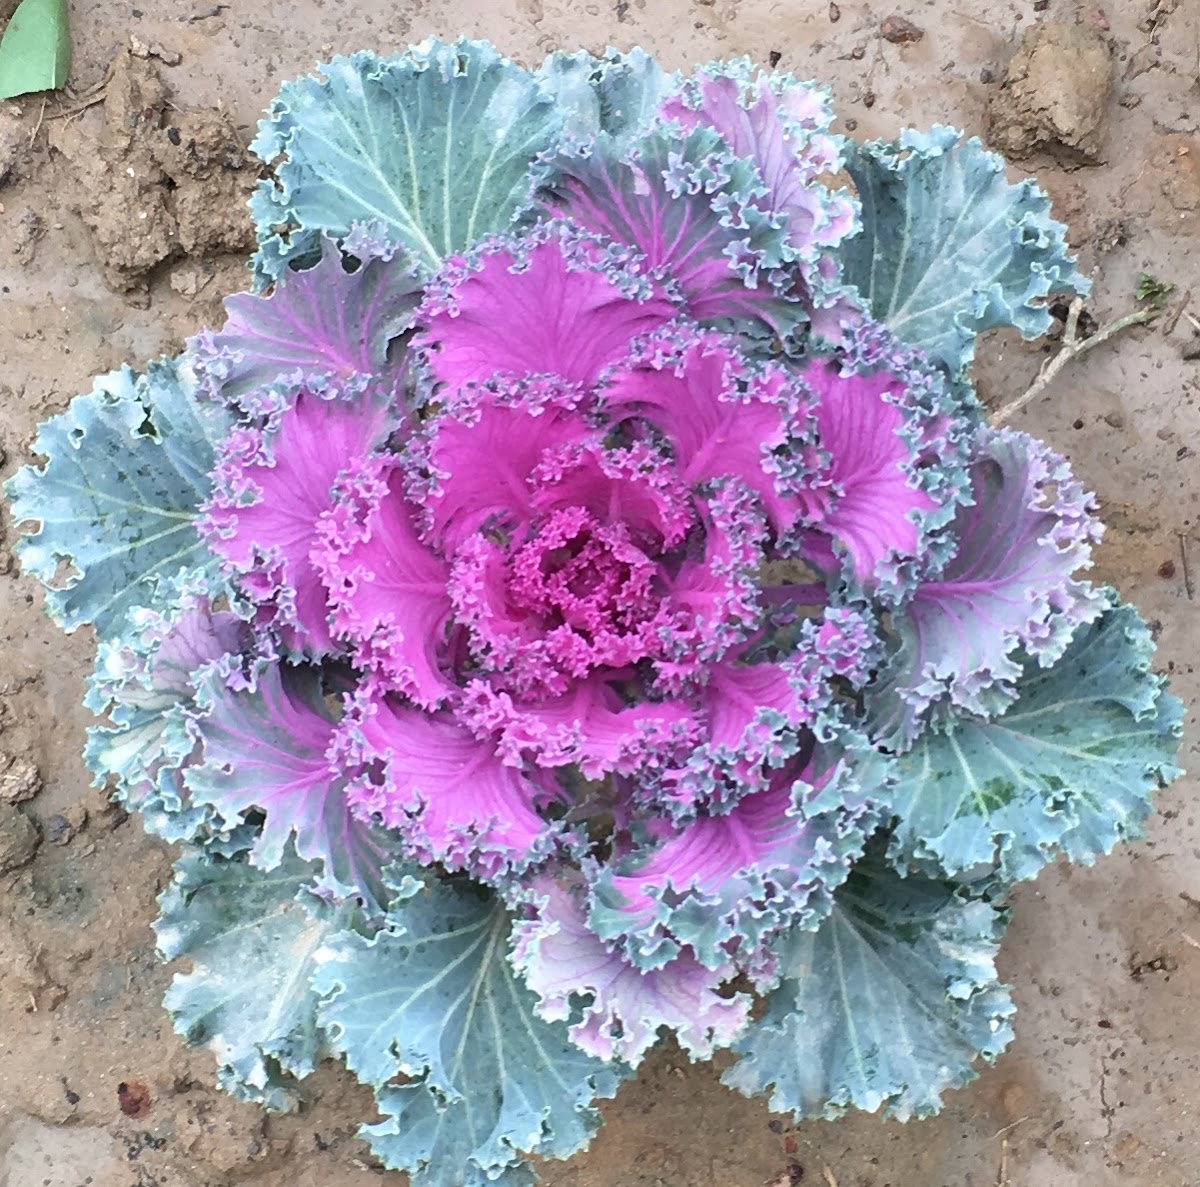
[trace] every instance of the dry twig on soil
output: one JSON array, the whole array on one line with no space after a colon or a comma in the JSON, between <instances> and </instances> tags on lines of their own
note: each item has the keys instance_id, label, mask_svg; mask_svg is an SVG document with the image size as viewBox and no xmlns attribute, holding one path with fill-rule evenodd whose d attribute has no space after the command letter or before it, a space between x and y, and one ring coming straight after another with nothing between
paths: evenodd
<instances>
[{"instance_id":1,"label":"dry twig on soil","mask_svg":"<svg viewBox=\"0 0 1200 1187\"><path fill-rule=\"evenodd\" d=\"M1033 383L1021 396L995 410L990 416L992 425L1001 425L1041 395L1063 368L1070 362L1123 331L1135 325L1148 323L1160 315L1160 309L1146 309L1129 314L1102 327L1085 340L1078 337L1078 325L1084 305L1083 297L1076 297L1070 304L1059 352L1044 363Z\"/></svg>"}]
</instances>

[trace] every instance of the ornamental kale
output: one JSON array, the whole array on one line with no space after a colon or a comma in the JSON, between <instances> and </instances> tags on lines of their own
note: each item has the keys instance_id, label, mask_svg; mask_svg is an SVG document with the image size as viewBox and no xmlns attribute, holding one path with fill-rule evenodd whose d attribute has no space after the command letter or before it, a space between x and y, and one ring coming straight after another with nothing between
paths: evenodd
<instances>
[{"instance_id":1,"label":"ornamental kale","mask_svg":"<svg viewBox=\"0 0 1200 1187\"><path fill-rule=\"evenodd\" d=\"M180 1033L216 1052L221 1084L242 1097L287 1108L296 1081L332 1052L376 1092L383 1121L363 1129L382 1160L428 1186L532 1182L528 1156L566 1157L588 1143L603 1099L668 1032L697 1060L732 1048L726 1082L800 1118L857 1108L921 1117L1006 1047L1013 1006L994 969L1008 889L1061 855L1086 863L1140 833L1155 789L1174 777L1181 708L1149 668L1153 645L1135 611L1079 577L1100 534L1094 503L1060 457L1022 433L991 427L970 383L975 338L993 326L1044 334L1049 294L1086 292L1040 190L1006 182L1001 161L947 128L859 146L832 135L825 93L738 61L671 76L643 53L555 55L531 73L477 42L429 42L389 61L358 53L282 89L254 146L274 172L255 197L254 291L229 298L225 328L198 334L181 357L106 376L41 429L32 466L8 484L15 519L37 522L20 549L64 629L92 623L99 640L87 758L96 778L182 852L157 928L162 954L191 960L166 999Z\"/></svg>"}]
</instances>

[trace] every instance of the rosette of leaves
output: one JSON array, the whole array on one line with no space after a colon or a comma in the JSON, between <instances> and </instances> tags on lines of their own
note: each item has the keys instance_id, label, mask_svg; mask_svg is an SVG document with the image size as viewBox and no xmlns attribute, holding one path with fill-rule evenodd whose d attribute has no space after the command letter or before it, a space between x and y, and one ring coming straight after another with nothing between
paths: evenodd
<instances>
[{"instance_id":1,"label":"rosette of leaves","mask_svg":"<svg viewBox=\"0 0 1200 1187\"><path fill-rule=\"evenodd\" d=\"M274 172L256 194L255 291L228 298L226 325L195 337L181 358L105 377L41 430L35 464L9 483L25 569L48 584L47 608L68 630L90 622L100 639L89 764L151 828L185 846L158 925L162 954L191 960L166 999L180 1033L212 1047L229 1090L283 1108L320 1057L336 1053L376 1094L384 1121L363 1129L380 1158L424 1184L530 1183L529 1156L565 1157L588 1143L605 1099L667 1033L697 1060L731 1047L728 1083L800 1118L875 1108L901 1118L928 1114L1008 1043L1013 1006L994 969L1007 888L1060 855L1087 863L1140 832L1154 791L1173 776L1181 709L1150 669L1152 642L1134 611L1083 578L1100 525L1064 460L1024 434L990 428L970 387L974 338L992 326L1043 334L1048 293L1084 290L1040 190L1006 182L1000 160L946 128L861 146L833 137L825 92L738 61L667 75L646 54L558 55L526 71L479 42L429 42L391 60L358 53L282 89L254 146Z\"/></svg>"}]
</instances>

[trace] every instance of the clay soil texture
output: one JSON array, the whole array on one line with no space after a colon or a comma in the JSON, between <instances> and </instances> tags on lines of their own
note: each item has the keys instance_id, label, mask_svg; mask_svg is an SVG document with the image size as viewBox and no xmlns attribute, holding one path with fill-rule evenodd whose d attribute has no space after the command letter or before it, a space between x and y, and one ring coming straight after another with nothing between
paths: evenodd
<instances>
[{"instance_id":1,"label":"clay soil texture","mask_svg":"<svg viewBox=\"0 0 1200 1187\"><path fill-rule=\"evenodd\" d=\"M260 174L244 146L279 84L335 52L397 50L428 35L485 37L527 64L556 49L644 46L672 67L741 54L831 85L842 131L869 138L941 122L967 129L1010 155L1012 179L1034 174L1049 191L1095 286L1087 315L1100 323L1131 311L1142 274L1170 286L1162 318L1121 335L1068 368L1014 423L1063 451L1098 498L1109 529L1093 577L1114 583L1150 620L1178 696L1195 704L1200 580L1200 295L1200 2L1189 0L909 0L897 8L849 0L435 0L143 0L80 0L71 6L75 59L68 91L0 104L0 478L27 461L35 427L105 370L179 350L186 336L221 318L220 297L244 286L251 230L243 201ZM663 1048L604 1110L607 1123L586 1155L542 1168L547 1187L1195 1187L1200 1177L1200 816L1187 778L1161 797L1146 840L1085 869L1055 866L1018 892L1001 966L1019 1005L1016 1043L935 1119L902 1125L862 1115L795 1126L720 1086L715 1070ZM90 786L80 757L88 715L80 703L94 645L86 629L66 638L42 616L40 591L12 560L15 525L0 518L0 1186L20 1187L400 1187L404 1177L381 1170L353 1134L370 1098L333 1064L306 1081L300 1111L273 1117L216 1091L212 1053L186 1049L160 1007L171 972L157 961L150 924L173 854ZM1004 403L1025 389L1053 347L993 335L982 344L977 383L985 400ZM1189 712L1181 762L1195 766L1196 716Z\"/></svg>"}]
</instances>

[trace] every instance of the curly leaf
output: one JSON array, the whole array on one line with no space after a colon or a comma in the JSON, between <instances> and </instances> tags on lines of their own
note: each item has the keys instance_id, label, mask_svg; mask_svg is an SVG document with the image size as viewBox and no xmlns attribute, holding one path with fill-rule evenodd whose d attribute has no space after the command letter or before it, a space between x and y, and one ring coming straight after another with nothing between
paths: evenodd
<instances>
[{"instance_id":1,"label":"curly leaf","mask_svg":"<svg viewBox=\"0 0 1200 1187\"><path fill-rule=\"evenodd\" d=\"M985 150L978 139L963 140L956 130L937 125L928 133L906 130L896 142L871 142L852 150L846 163L862 202L863 234L843 242L844 278L858 288L873 316L957 375L972 361L976 334L993 327L1013 326L1027 339L1043 335L1051 326L1051 316L1043 299L1051 292L1088 293L1091 284L1075 270L1064 239L1065 227L1049 217L1050 200L1030 181L1008 184L1003 159Z\"/></svg>"},{"instance_id":2,"label":"curly leaf","mask_svg":"<svg viewBox=\"0 0 1200 1187\"><path fill-rule=\"evenodd\" d=\"M664 282L669 293L691 317L702 322L748 321L774 330L794 324L803 313L789 291L795 280L789 268L794 252L778 219L750 201L761 184L753 162L735 158L713 128L701 127L687 134L662 128L640 139L621 156L612 141L603 140L582 150L570 145L553 157L543 197L549 212L563 214L573 225L627 246L639 254L631 266L641 274Z\"/></svg>"},{"instance_id":3,"label":"curly leaf","mask_svg":"<svg viewBox=\"0 0 1200 1187\"><path fill-rule=\"evenodd\" d=\"M944 713L950 704L984 716L1000 712L1016 695L1013 682L1022 676L1022 659L1035 658L1047 669L1064 653L1078 626L1099 616L1109 604L1106 593L1072 576L1077 570L1089 567L1091 547L1101 536L1093 497L1074 479L1066 460L1020 432L984 428L977 434L970 466L972 502L959 508L952 526L955 553L936 578L918 583L909 601L891 615L899 646L867 697L877 738L896 750L906 749L921 730L930 707Z\"/></svg>"},{"instance_id":4,"label":"curly leaf","mask_svg":"<svg viewBox=\"0 0 1200 1187\"><path fill-rule=\"evenodd\" d=\"M310 1073L323 1053L323 1036L317 1018L317 997L308 983L316 952L325 941L352 923L352 907L330 908L306 891L317 868L290 854L269 874L240 861L214 860L190 849L176 864L176 878L160 898L161 915L155 924L160 954L167 960L185 957L192 961L192 972L176 975L163 1001L178 1032L192 1045L207 1045L218 1058L218 1084L234 1095L278 1110L291 1106L288 1075L301 1078Z\"/></svg>"},{"instance_id":5,"label":"curly leaf","mask_svg":"<svg viewBox=\"0 0 1200 1187\"><path fill-rule=\"evenodd\" d=\"M386 898L381 873L389 858L384 834L354 814L347 796L347 780L356 772L347 769L335 744L335 725L326 706L318 669L269 664L260 667L252 688L234 690L206 673L196 698L201 710L194 714L195 729L203 743L203 762L188 767L185 782L196 804L211 806L227 828L236 828L243 814L257 808L266 815L249 860L263 870L274 870L284 858L290 843L303 859L322 862L321 888L340 898L360 897L369 913L380 913Z\"/></svg>"},{"instance_id":6,"label":"curly leaf","mask_svg":"<svg viewBox=\"0 0 1200 1187\"><path fill-rule=\"evenodd\" d=\"M334 510L339 477L345 469L362 473L362 460L384 442L397 423L392 392L373 386L364 393L344 394L329 388L324 393L268 391L283 398L267 420L233 429L219 448L213 478L213 494L197 527L248 600L266 606L279 617L290 647L317 655L339 650L329 623L329 593L312 561L320 525Z\"/></svg>"},{"instance_id":7,"label":"curly leaf","mask_svg":"<svg viewBox=\"0 0 1200 1187\"><path fill-rule=\"evenodd\" d=\"M45 583L47 611L67 632L92 622L101 638L114 637L130 607L154 604L157 581L175 576L182 568L208 569L213 561L194 528L198 505L208 496L215 443L227 427L224 414L195 400L192 385L173 359L151 363L140 378L128 367L97 378L91 393L75 398L66 411L42 424L32 450L48 458L43 467L25 466L6 485L14 521L39 520L40 528L16 543L24 569ZM63 581L59 569L64 562L75 571Z\"/></svg>"},{"instance_id":8,"label":"curly leaf","mask_svg":"<svg viewBox=\"0 0 1200 1187\"><path fill-rule=\"evenodd\" d=\"M625 54L609 47L601 58L582 50L571 54L556 52L547 58L538 72L538 78L554 97L564 115L566 136L583 141L604 133L621 147L644 132L657 120L662 100L679 86L679 74L665 72L653 57L636 47Z\"/></svg>"},{"instance_id":9,"label":"curly leaf","mask_svg":"<svg viewBox=\"0 0 1200 1187\"><path fill-rule=\"evenodd\" d=\"M765 1012L733 1048L743 1057L723 1074L723 1082L748 1095L770 1092L770 1108L802 1117L837 1117L852 1107L905 1119L937 1112L943 1092L973 1080L977 1056L993 1062L1013 1036L1008 1020L1014 1009L1006 988L997 982L994 962L1004 915L988 903L960 898L947 884L914 877L902 878L885 866L869 860L859 864L837 896L831 915L816 932L796 928L776 945L783 981L768 997Z\"/></svg>"},{"instance_id":10,"label":"curly leaf","mask_svg":"<svg viewBox=\"0 0 1200 1187\"><path fill-rule=\"evenodd\" d=\"M320 258L313 267L281 276L269 295L238 293L225 299L226 323L221 331L205 330L188 342L189 356L208 397L254 413L263 400L261 389L278 384L314 389L324 377L345 392L363 391L374 378L387 389L398 387L407 360L403 351L397 359L389 359L389 345L409 327L421 286L404 256L385 243L360 242L355 250L356 268L331 239L320 239Z\"/></svg>"},{"instance_id":11,"label":"curly leaf","mask_svg":"<svg viewBox=\"0 0 1200 1187\"><path fill-rule=\"evenodd\" d=\"M1132 607L1113 602L1102 618L1079 629L1062 658L1047 671L1030 662L1016 687L1017 701L994 720L965 719L922 735L912 750L894 762L891 806L899 818L892 842L892 860L933 866L951 876L999 875L1005 882L1030 878L1058 854L1088 865L1120 841L1140 837L1154 790L1180 773L1174 761L1179 742L1183 707L1163 689L1166 680L1148 671L1153 649L1148 631Z\"/></svg>"},{"instance_id":12,"label":"curly leaf","mask_svg":"<svg viewBox=\"0 0 1200 1187\"><path fill-rule=\"evenodd\" d=\"M193 709L198 675L216 667L223 678L239 680L242 653L252 642L252 627L232 611L214 609L214 600L226 593L220 585L211 589L204 573L181 574L176 596L167 601L165 586L158 588L165 604L160 610L136 606L129 614L125 635L100 643L84 704L105 721L89 728L84 757L98 787L114 780L113 796L128 809L140 813L145 829L170 841L192 841L226 853L250 847L255 829L227 829L210 806L194 804L184 785L184 773L199 749L187 715Z\"/></svg>"},{"instance_id":13,"label":"curly leaf","mask_svg":"<svg viewBox=\"0 0 1200 1187\"><path fill-rule=\"evenodd\" d=\"M830 910L833 890L841 884L879 820L853 787L842 763L828 769L809 770L798 776L784 768L766 789L744 797L727 813L703 817L671 827L658 826L654 839L601 869L593 883L589 927L605 941L622 942L633 963L645 972L663 966L687 949L710 970L726 968L733 948L754 950L793 924L814 929ZM806 811L807 801L818 798L839 805L833 810ZM841 810L842 794L855 805Z\"/></svg>"},{"instance_id":14,"label":"curly leaf","mask_svg":"<svg viewBox=\"0 0 1200 1187\"><path fill-rule=\"evenodd\" d=\"M555 103L532 75L508 61L487 43L462 40L448 45L433 38L390 60L365 51L323 64L320 75L285 83L251 148L267 163L286 153L273 181L262 182L251 203L260 247L254 262L261 280L277 278L291 261L309 256L318 248L320 232L343 238L361 224L403 246L426 268L437 268L445 257L468 247L484 235L504 229L526 202L531 165L558 135L562 120Z\"/></svg>"},{"instance_id":15,"label":"curly leaf","mask_svg":"<svg viewBox=\"0 0 1200 1187\"><path fill-rule=\"evenodd\" d=\"M717 1047L727 1046L744 1026L752 999L745 993L723 996L719 990L728 973L707 969L686 949L661 968L642 971L617 946L607 945L586 924L586 905L577 877L543 874L532 879L525 894L529 905L513 929L513 962L539 999L537 1010L543 1019L568 1021L572 1040L583 1050L605 1060L620 1059L636 1067L667 1027L693 1059L707 1059Z\"/></svg>"},{"instance_id":16,"label":"curly leaf","mask_svg":"<svg viewBox=\"0 0 1200 1187\"><path fill-rule=\"evenodd\" d=\"M844 189L832 193L819 179L837 175L843 167L842 140L828 133L833 117L827 90L808 84L797 83L791 75L759 72L748 58L702 66L684 84L680 92L663 103L663 117L686 128L707 127L715 128L735 156L753 162L762 190L752 200L755 206L772 214L786 228L788 245L796 260L814 264L824 249L832 248L856 229L857 206ZM804 269L806 283L823 280L817 269Z\"/></svg>"},{"instance_id":17,"label":"curly leaf","mask_svg":"<svg viewBox=\"0 0 1200 1187\"><path fill-rule=\"evenodd\" d=\"M363 1130L387 1165L410 1172L414 1187L450 1187L531 1181L520 1165L527 1154L564 1158L587 1144L598 1123L591 1101L614 1094L623 1070L587 1056L572 1043L563 1022L546 1023L537 1016L535 996L519 981L507 959L510 918L493 899L468 886L442 883L416 893L392 912L397 927L368 940L348 934L334 938L323 951L313 985L326 998L320 1016L333 1044L360 1079L377 1087L380 1107L391 1119ZM411 1078L407 1084L388 1086L399 1073Z\"/></svg>"}]
</instances>

